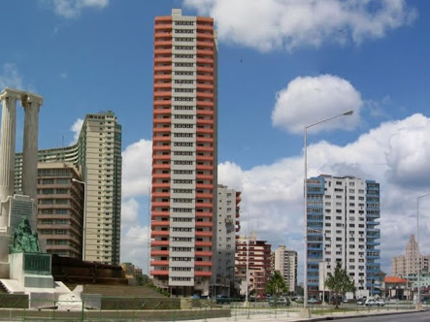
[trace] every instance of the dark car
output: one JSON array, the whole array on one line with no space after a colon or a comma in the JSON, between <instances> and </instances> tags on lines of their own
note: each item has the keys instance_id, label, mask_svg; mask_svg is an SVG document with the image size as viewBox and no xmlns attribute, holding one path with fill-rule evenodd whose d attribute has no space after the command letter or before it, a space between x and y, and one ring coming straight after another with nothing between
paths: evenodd
<instances>
[{"instance_id":1,"label":"dark car","mask_svg":"<svg viewBox=\"0 0 430 322\"><path fill-rule=\"evenodd\" d=\"M216 298L216 303L219 304L229 304L230 302L230 298L228 296L222 295L217 295Z\"/></svg>"},{"instance_id":2,"label":"dark car","mask_svg":"<svg viewBox=\"0 0 430 322\"><path fill-rule=\"evenodd\" d=\"M281 297L277 298L274 297L269 301L269 305L272 306L290 306L291 303L289 299L285 297Z\"/></svg>"},{"instance_id":3,"label":"dark car","mask_svg":"<svg viewBox=\"0 0 430 322\"><path fill-rule=\"evenodd\" d=\"M367 299L368 298L361 298L357 300L357 305L364 305Z\"/></svg>"}]
</instances>

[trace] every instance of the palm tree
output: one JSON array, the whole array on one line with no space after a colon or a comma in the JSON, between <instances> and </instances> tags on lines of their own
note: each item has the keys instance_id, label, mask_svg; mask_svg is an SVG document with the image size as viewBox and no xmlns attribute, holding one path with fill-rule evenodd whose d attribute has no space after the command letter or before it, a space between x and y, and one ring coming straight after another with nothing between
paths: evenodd
<instances>
[{"instance_id":1,"label":"palm tree","mask_svg":"<svg viewBox=\"0 0 430 322\"><path fill-rule=\"evenodd\" d=\"M284 279L279 271L274 271L271 276L267 283L266 289L268 294L270 294L275 297L275 300L277 298L288 291L288 288L285 283Z\"/></svg>"}]
</instances>

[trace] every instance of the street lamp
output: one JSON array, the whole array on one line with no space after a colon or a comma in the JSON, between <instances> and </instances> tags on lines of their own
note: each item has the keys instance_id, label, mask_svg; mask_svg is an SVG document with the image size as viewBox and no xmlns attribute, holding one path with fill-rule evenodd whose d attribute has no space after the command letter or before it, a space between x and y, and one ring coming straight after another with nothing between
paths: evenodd
<instances>
[{"instance_id":1,"label":"street lamp","mask_svg":"<svg viewBox=\"0 0 430 322\"><path fill-rule=\"evenodd\" d=\"M419 219L419 203L420 199L430 196L430 193L427 193L427 194L417 197L417 238L418 250L416 256L417 256L418 270L418 276L417 280L418 284L418 296L416 308L418 310L422 309L421 304L421 297L420 299L421 294L420 293L421 283L420 279L421 275L420 251L420 238Z\"/></svg>"},{"instance_id":2,"label":"street lamp","mask_svg":"<svg viewBox=\"0 0 430 322\"><path fill-rule=\"evenodd\" d=\"M83 223L82 242L82 260L85 260L86 238L86 220L87 192L87 186L86 182L78 180L79 179L73 178L72 177L72 182L75 182L83 185L84 189L84 196L83 215Z\"/></svg>"},{"instance_id":3,"label":"street lamp","mask_svg":"<svg viewBox=\"0 0 430 322\"><path fill-rule=\"evenodd\" d=\"M317 125L334 119L340 117L345 116L349 116L353 114L352 110L346 112L329 117L304 127L304 246L304 305L303 309L305 317L310 317L310 313L308 310L307 302L308 298L308 292L307 269L307 235L308 231L307 222L307 133L308 129Z\"/></svg>"}]
</instances>

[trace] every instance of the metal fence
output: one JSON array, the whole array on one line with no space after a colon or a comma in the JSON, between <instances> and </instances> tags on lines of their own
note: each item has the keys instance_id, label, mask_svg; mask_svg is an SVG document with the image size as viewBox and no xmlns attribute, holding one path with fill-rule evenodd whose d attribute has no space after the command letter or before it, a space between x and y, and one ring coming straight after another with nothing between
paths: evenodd
<instances>
[{"instance_id":1,"label":"metal fence","mask_svg":"<svg viewBox=\"0 0 430 322\"><path fill-rule=\"evenodd\" d=\"M293 320L300 317L303 304L293 302L288 306L272 306L267 302L231 302L215 303L217 301L181 298L149 298L127 297L115 297L85 296L82 301L64 301L60 302L34 299L30 300L25 295L9 297L5 296L0 297L0 321L173 321L194 320L205 321L211 318L221 318L225 321L245 321L249 319L257 321L267 318L278 319L289 318ZM335 316L362 314L366 315L387 312L397 312L416 309L414 303L399 302L387 304L383 307L369 307L352 304L341 304L338 309L331 305L309 305L312 317Z\"/></svg>"}]
</instances>

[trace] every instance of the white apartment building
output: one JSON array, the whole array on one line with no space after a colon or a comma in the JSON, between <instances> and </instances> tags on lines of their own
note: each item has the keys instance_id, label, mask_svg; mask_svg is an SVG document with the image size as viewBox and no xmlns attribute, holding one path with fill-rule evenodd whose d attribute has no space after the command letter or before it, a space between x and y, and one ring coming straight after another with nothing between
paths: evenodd
<instances>
[{"instance_id":1,"label":"white apartment building","mask_svg":"<svg viewBox=\"0 0 430 322\"><path fill-rule=\"evenodd\" d=\"M297 285L297 252L294 250L287 249L285 245L280 245L274 252L274 269L280 272L284 279L285 283L288 288L288 293L294 293Z\"/></svg>"},{"instance_id":2,"label":"white apartment building","mask_svg":"<svg viewBox=\"0 0 430 322\"><path fill-rule=\"evenodd\" d=\"M217 212L217 218L214 224L216 227L216 241L214 244L214 258L212 270L213 270L211 285L212 285L212 296L219 295L232 296L231 292L234 285L235 257L236 239L236 230L239 230L239 206L241 193L222 185L218 185L217 193L218 193L217 201L218 205Z\"/></svg>"},{"instance_id":3,"label":"white apartment building","mask_svg":"<svg viewBox=\"0 0 430 322\"><path fill-rule=\"evenodd\" d=\"M308 241L308 290L310 296L316 296L322 289L322 281L326 279L328 272L333 272L337 262L340 262L356 285L358 297L373 294L379 294L379 280L380 265L378 261L380 254L379 246L380 232L378 228L380 215L379 198L379 184L371 180L363 180L352 176L338 177L327 175L320 176L308 179L308 198L307 219L308 231L307 235Z\"/></svg>"}]
</instances>

